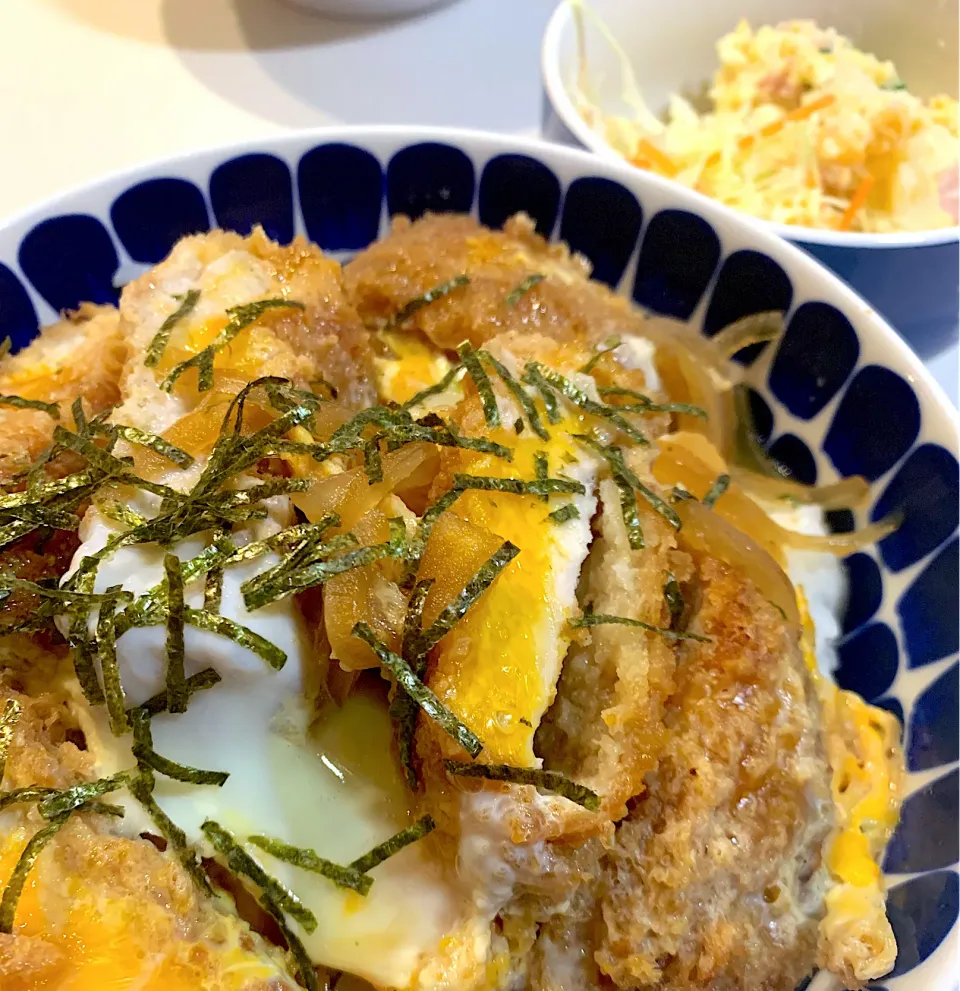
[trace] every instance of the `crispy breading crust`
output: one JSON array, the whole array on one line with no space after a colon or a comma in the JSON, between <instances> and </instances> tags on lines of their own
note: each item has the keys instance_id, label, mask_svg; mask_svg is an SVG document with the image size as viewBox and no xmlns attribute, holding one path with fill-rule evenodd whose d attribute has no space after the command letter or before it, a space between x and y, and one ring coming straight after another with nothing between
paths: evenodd
<instances>
[{"instance_id":1,"label":"crispy breading crust","mask_svg":"<svg viewBox=\"0 0 960 991\"><path fill-rule=\"evenodd\" d=\"M815 690L796 643L788 636L781 616L741 574L712 558L698 559L699 603L691 627L711 638L708 644L685 641L678 650L677 685L664 717L667 739L658 770L648 777L648 790L620 828L608 864L601 909L604 929L596 956L603 971L622 987L687 989L714 988L791 989L812 967L827 875L820 854L834 819L828 766Z\"/></svg>"},{"instance_id":2,"label":"crispy breading crust","mask_svg":"<svg viewBox=\"0 0 960 991\"><path fill-rule=\"evenodd\" d=\"M118 311L112 307L85 304L58 322L45 328L25 349L0 361L0 394L11 394L61 404L65 425L70 425L69 407L78 396L82 396L88 414L95 414L119 402L119 378L128 350ZM0 407L0 484L7 482L18 471L31 463L50 443L56 421L44 412Z\"/></svg>"}]
</instances>

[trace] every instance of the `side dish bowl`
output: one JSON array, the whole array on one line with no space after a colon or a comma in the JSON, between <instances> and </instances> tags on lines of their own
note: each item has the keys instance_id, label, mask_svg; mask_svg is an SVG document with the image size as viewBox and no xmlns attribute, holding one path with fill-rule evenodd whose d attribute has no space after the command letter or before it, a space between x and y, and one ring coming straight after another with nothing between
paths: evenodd
<instances>
[{"instance_id":1,"label":"side dish bowl","mask_svg":"<svg viewBox=\"0 0 960 991\"><path fill-rule=\"evenodd\" d=\"M801 2L747 0L707 4L684 0L667 8L641 0L590 0L589 6L608 27L626 55L645 99L656 114L663 110L671 93L697 93L712 77L718 63L714 44L744 17L755 27L791 19L810 18L824 27L834 27L863 49L894 62L911 89L924 98L941 92L957 97L957 7L941 0L920 0L905 19L898 4L809 0ZM868 234L795 227L764 221L754 221L790 240L835 271L875 307L922 356L930 356L956 341L958 330L958 227L914 233ZM551 18L542 41L541 66L547 97L568 135L606 159L621 160L619 155L582 119L570 94L578 62L577 26L572 4L564 0ZM591 78L601 112L623 113L619 64L591 18L584 18L584 41L591 58Z\"/></svg>"},{"instance_id":2,"label":"side dish bowl","mask_svg":"<svg viewBox=\"0 0 960 991\"><path fill-rule=\"evenodd\" d=\"M861 473L871 484L869 503L857 524L900 511L904 523L878 545L844 560L849 583L837 680L902 718L909 775L902 822L888 849L889 913L901 951L886 987L906 991L952 988L957 928L958 509L957 414L917 358L864 301L804 253L763 227L675 184L610 160L554 145L467 131L404 127L363 127L287 135L248 145L208 150L136 168L50 200L0 226L0 336L19 349L59 312L89 301L115 304L121 284L162 259L179 237L218 226L247 234L256 223L282 243L302 232L335 257L346 258L381 235L391 215L444 211L470 212L495 228L517 211L527 211L543 235L566 242L592 262L595 275L650 311L690 322L707 336L748 313L784 310L787 328L779 344L756 357L760 372L753 404L757 430L772 453L799 481L811 483ZM835 531L852 528L851 513L838 511L828 518ZM825 238L819 247L847 250Z\"/></svg>"}]
</instances>

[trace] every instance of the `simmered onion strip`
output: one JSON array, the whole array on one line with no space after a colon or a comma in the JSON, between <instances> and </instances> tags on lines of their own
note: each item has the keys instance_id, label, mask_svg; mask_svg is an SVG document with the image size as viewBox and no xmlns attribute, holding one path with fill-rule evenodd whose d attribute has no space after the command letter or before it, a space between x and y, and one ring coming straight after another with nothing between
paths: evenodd
<instances>
[{"instance_id":1,"label":"simmered onion strip","mask_svg":"<svg viewBox=\"0 0 960 991\"><path fill-rule=\"evenodd\" d=\"M683 522L678 538L681 545L691 550L709 554L743 571L773 604L782 611L788 623L797 628L799 636L800 617L793 585L777 561L762 547L716 512L694 501L682 501L675 506Z\"/></svg>"},{"instance_id":2,"label":"simmered onion strip","mask_svg":"<svg viewBox=\"0 0 960 991\"><path fill-rule=\"evenodd\" d=\"M765 311L746 316L725 327L709 340L709 346L722 358L729 359L743 348L756 343L776 340L782 335L785 327L783 313L779 311Z\"/></svg>"}]
</instances>

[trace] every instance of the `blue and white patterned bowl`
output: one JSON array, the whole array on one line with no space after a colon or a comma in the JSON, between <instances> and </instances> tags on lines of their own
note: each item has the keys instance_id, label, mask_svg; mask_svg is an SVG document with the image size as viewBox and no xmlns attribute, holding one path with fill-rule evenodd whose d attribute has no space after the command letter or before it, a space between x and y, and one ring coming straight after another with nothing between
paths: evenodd
<instances>
[{"instance_id":1,"label":"blue and white patterned bowl","mask_svg":"<svg viewBox=\"0 0 960 991\"><path fill-rule=\"evenodd\" d=\"M772 452L806 483L861 473L871 481L871 503L859 523L901 510L905 523L878 546L845 559L851 590L843 624L838 681L897 713L905 722L910 796L884 865L891 884L889 910L900 948L895 970L883 983L893 991L948 991L953 987L958 908L958 423L955 411L914 355L865 303L807 255L705 198L647 174L558 146L459 130L373 127L334 129L199 153L127 171L48 202L0 227L0 333L20 348L60 311L84 301L117 302L121 283L163 258L178 238L216 225L246 233L257 223L282 243L302 232L335 256L347 257L383 233L388 215L469 210L494 227L520 209L532 215L542 233L565 241L592 260L596 276L654 312L691 321L709 335L741 316L770 309L787 310L789 327L775 355L763 356L769 370L754 403L760 429ZM849 513L833 513L831 523L838 531L853 526Z\"/></svg>"}]
</instances>

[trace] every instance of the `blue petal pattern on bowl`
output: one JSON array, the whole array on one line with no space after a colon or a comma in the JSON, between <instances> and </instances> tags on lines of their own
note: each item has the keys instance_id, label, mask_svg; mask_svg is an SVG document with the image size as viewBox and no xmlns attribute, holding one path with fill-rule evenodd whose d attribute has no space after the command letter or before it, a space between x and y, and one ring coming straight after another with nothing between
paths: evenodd
<instances>
[{"instance_id":1,"label":"blue petal pattern on bowl","mask_svg":"<svg viewBox=\"0 0 960 991\"><path fill-rule=\"evenodd\" d=\"M179 239L187 235L209 230L208 210L202 193L192 182L176 178L161 178L146 181L131 188L117 198L110 209L113 228L126 251L134 261L146 264L156 264L164 258Z\"/></svg>"},{"instance_id":2,"label":"blue petal pattern on bowl","mask_svg":"<svg viewBox=\"0 0 960 991\"><path fill-rule=\"evenodd\" d=\"M257 223L263 227L268 236L282 244L289 244L294 234L293 186L290 170L285 162L273 155L253 154L231 160L218 167L210 177L210 198L217 226L247 235Z\"/></svg>"},{"instance_id":3,"label":"blue petal pattern on bowl","mask_svg":"<svg viewBox=\"0 0 960 991\"><path fill-rule=\"evenodd\" d=\"M521 209L532 215L541 233L561 237L591 260L599 279L625 288L641 306L654 313L697 320L709 336L741 316L772 309L787 310L788 330L770 364L766 384L749 393L758 435L777 459L804 482L861 472L871 480L872 519L900 510L905 524L879 546L852 554L843 562L851 587L839 650L838 680L906 719L908 768L919 775L886 862L894 876L889 911L901 946L896 969L884 983L893 991L928 991L921 975L903 977L935 952L958 919L957 816L958 621L957 460L928 400L924 407L896 361L857 333L863 310L834 287L816 285L779 243L749 236L685 194L624 173L595 161L530 146L521 153L508 141L370 136L357 130L312 146L298 137L282 138L242 155L216 151L184 160L177 170L144 168L132 177L76 194L18 226L0 232L0 335L9 335L16 350L36 330L37 316L88 301L115 302L119 292L112 284L123 254L137 262L157 262L180 235L208 228L211 212L218 224L246 233L257 222L283 242L300 229L327 251L357 251L378 237L389 214L472 210L494 226ZM829 529L841 533L867 521L845 510L827 513ZM896 884L898 872L916 875Z\"/></svg>"}]
</instances>

